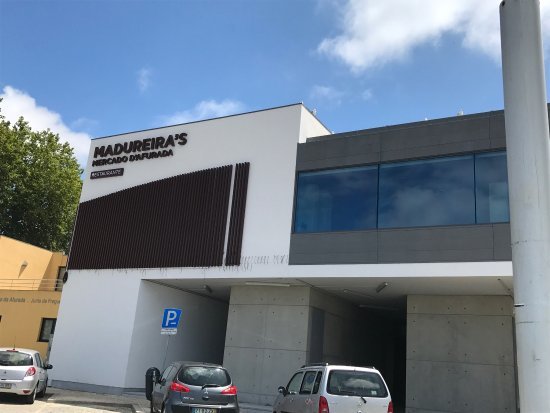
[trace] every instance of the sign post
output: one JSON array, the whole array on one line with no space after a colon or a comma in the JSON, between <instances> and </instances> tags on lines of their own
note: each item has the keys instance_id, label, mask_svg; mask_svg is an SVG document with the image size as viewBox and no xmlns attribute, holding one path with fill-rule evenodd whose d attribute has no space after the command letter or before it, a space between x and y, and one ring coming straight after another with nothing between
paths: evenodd
<instances>
[{"instance_id":1,"label":"sign post","mask_svg":"<svg viewBox=\"0 0 550 413\"><path fill-rule=\"evenodd\" d=\"M161 335L167 335L167 339L164 359L162 367L164 371L166 361L169 344L171 335L177 335L177 329L180 319L182 311L181 309L170 308L166 308L163 313L163 317L161 327Z\"/></svg>"}]
</instances>

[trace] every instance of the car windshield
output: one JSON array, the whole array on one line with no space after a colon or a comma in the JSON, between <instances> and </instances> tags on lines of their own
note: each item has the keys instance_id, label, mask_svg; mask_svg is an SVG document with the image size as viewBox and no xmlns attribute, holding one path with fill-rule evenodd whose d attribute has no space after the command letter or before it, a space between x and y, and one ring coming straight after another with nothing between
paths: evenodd
<instances>
[{"instance_id":1,"label":"car windshield","mask_svg":"<svg viewBox=\"0 0 550 413\"><path fill-rule=\"evenodd\" d=\"M0 351L0 366L33 366L33 360L31 355L26 353L22 353L17 351Z\"/></svg>"},{"instance_id":2,"label":"car windshield","mask_svg":"<svg viewBox=\"0 0 550 413\"><path fill-rule=\"evenodd\" d=\"M210 385L213 387L220 387L230 385L230 379L228 373L223 369L218 367L198 366L188 366L190 367L185 367L178 373L178 380L183 383L196 386L201 386Z\"/></svg>"},{"instance_id":3,"label":"car windshield","mask_svg":"<svg viewBox=\"0 0 550 413\"><path fill-rule=\"evenodd\" d=\"M345 395L369 397L387 397L387 389L379 374L374 372L345 370L334 370L330 372L327 385L327 392L331 394L340 395Z\"/></svg>"}]
</instances>

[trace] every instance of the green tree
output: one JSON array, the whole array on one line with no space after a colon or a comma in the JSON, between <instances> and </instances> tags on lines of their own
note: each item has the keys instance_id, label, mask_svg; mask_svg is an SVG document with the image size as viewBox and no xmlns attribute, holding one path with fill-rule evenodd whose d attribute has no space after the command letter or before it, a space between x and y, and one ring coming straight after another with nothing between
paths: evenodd
<instances>
[{"instance_id":1,"label":"green tree","mask_svg":"<svg viewBox=\"0 0 550 413\"><path fill-rule=\"evenodd\" d=\"M82 184L80 176L82 172L70 146L66 143L60 143L59 136L49 130L37 132L32 130L27 122L22 117L13 125L3 117L0 111L0 234L51 250L68 252Z\"/></svg>"}]
</instances>

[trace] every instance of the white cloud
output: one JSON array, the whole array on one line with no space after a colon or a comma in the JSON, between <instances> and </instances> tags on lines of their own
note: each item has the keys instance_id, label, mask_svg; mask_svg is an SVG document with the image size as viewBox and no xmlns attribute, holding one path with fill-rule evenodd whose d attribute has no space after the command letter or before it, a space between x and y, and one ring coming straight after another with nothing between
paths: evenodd
<instances>
[{"instance_id":1,"label":"white cloud","mask_svg":"<svg viewBox=\"0 0 550 413\"><path fill-rule=\"evenodd\" d=\"M243 112L245 109L245 105L238 101L226 99L219 102L215 100L205 100L200 102L192 109L180 111L168 116L161 116L159 120L161 123L170 125L174 124L185 123L200 120L225 116Z\"/></svg>"},{"instance_id":2,"label":"white cloud","mask_svg":"<svg viewBox=\"0 0 550 413\"><path fill-rule=\"evenodd\" d=\"M322 101L326 101L331 102L336 104L340 104L343 97L344 97L344 93L330 86L318 85L314 85L310 93L310 98L313 100Z\"/></svg>"},{"instance_id":3,"label":"white cloud","mask_svg":"<svg viewBox=\"0 0 550 413\"><path fill-rule=\"evenodd\" d=\"M365 89L361 95L362 99L366 101L371 99L375 96L374 95L371 89Z\"/></svg>"},{"instance_id":4,"label":"white cloud","mask_svg":"<svg viewBox=\"0 0 550 413\"><path fill-rule=\"evenodd\" d=\"M71 129L62 121L61 116L45 107L37 105L36 100L26 93L10 86L5 86L0 96L3 100L1 106L2 113L7 120L13 123L21 116L28 122L33 130L39 131L49 129L54 133L59 134L61 141L69 143L74 150L74 153L81 166L85 166L90 144L90 137L87 133L81 132L77 132Z\"/></svg>"},{"instance_id":5,"label":"white cloud","mask_svg":"<svg viewBox=\"0 0 550 413\"><path fill-rule=\"evenodd\" d=\"M340 6L342 11L340 21L341 33L333 37L325 38L319 45L317 50L321 53L342 61L354 72L358 73L366 69L383 65L389 62L404 59L418 46L428 43L437 43L444 34L453 34L461 36L463 47L481 52L498 61L500 57L499 8L500 0L424 0L420 1L404 0L342 0ZM541 1L541 13L543 24L543 33L550 28L550 1Z\"/></svg>"},{"instance_id":6,"label":"white cloud","mask_svg":"<svg viewBox=\"0 0 550 413\"><path fill-rule=\"evenodd\" d=\"M141 68L137 73L137 79L138 87L141 93L145 92L149 87L151 82L151 78L152 72L150 69L146 68Z\"/></svg>"}]
</instances>

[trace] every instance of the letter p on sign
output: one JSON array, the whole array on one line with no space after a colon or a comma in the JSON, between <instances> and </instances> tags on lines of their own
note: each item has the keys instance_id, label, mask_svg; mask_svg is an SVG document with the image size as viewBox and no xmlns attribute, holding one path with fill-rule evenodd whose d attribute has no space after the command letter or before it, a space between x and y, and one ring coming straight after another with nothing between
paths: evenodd
<instances>
[{"instance_id":1,"label":"letter p on sign","mask_svg":"<svg viewBox=\"0 0 550 413\"><path fill-rule=\"evenodd\" d=\"M182 311L181 309L168 308L164 310L162 325L162 328L177 328L179 323L180 318Z\"/></svg>"}]
</instances>

